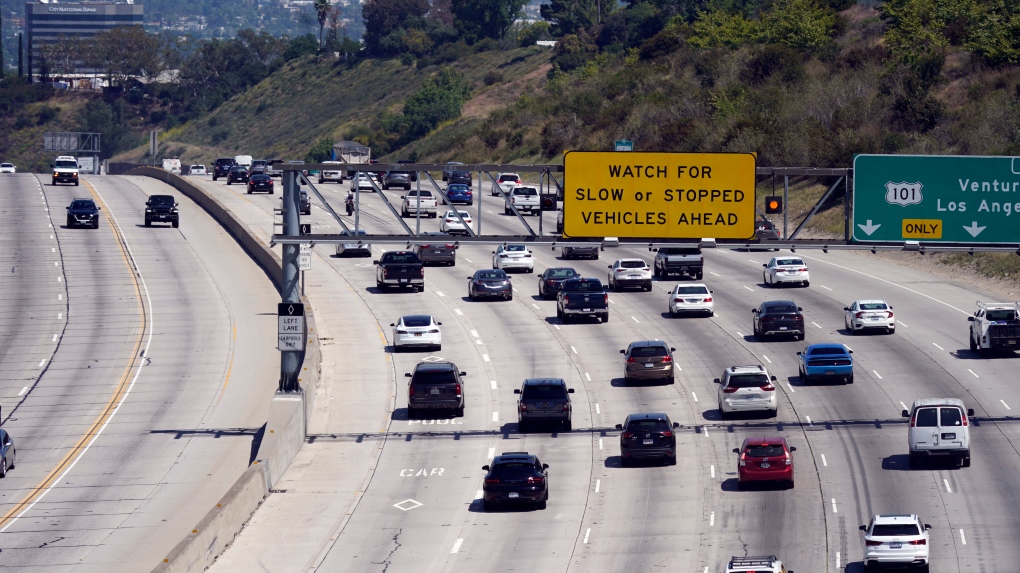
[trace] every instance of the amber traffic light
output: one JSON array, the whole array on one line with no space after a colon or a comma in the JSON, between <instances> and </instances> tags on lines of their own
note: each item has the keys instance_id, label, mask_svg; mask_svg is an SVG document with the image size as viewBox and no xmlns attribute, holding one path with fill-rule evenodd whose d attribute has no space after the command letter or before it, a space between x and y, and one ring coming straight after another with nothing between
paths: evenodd
<instances>
[{"instance_id":1,"label":"amber traffic light","mask_svg":"<svg viewBox=\"0 0 1020 573\"><path fill-rule=\"evenodd\" d=\"M783 200L781 196L766 196L765 201L765 210L766 214L778 214L783 212Z\"/></svg>"}]
</instances>

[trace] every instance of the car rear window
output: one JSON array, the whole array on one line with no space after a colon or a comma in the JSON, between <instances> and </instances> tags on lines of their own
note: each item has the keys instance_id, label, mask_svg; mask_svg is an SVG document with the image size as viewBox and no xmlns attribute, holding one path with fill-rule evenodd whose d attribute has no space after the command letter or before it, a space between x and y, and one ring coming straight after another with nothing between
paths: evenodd
<instances>
[{"instance_id":1,"label":"car rear window","mask_svg":"<svg viewBox=\"0 0 1020 573\"><path fill-rule=\"evenodd\" d=\"M553 278L565 278L574 277L578 274L572 269L551 269L549 276Z\"/></svg>"},{"instance_id":2,"label":"car rear window","mask_svg":"<svg viewBox=\"0 0 1020 573\"><path fill-rule=\"evenodd\" d=\"M430 325L431 321L430 317L424 316L409 316L403 318L403 322L404 326L411 327L426 327Z\"/></svg>"},{"instance_id":3,"label":"car rear window","mask_svg":"<svg viewBox=\"0 0 1020 573\"><path fill-rule=\"evenodd\" d=\"M527 248L523 245L510 245L505 248L505 251L512 252L525 252Z\"/></svg>"},{"instance_id":4,"label":"car rear window","mask_svg":"<svg viewBox=\"0 0 1020 573\"><path fill-rule=\"evenodd\" d=\"M561 384L528 384L524 386L522 393L522 399L564 399L567 395L565 386Z\"/></svg>"},{"instance_id":5,"label":"car rear window","mask_svg":"<svg viewBox=\"0 0 1020 573\"><path fill-rule=\"evenodd\" d=\"M1009 321L1015 319L1015 311L1011 310L988 310L986 316L987 319L993 321Z\"/></svg>"},{"instance_id":6,"label":"car rear window","mask_svg":"<svg viewBox=\"0 0 1020 573\"><path fill-rule=\"evenodd\" d=\"M769 314L793 314L797 313L797 309L795 306L783 305L771 305L766 307L765 308L765 312Z\"/></svg>"},{"instance_id":7,"label":"car rear window","mask_svg":"<svg viewBox=\"0 0 1020 573\"><path fill-rule=\"evenodd\" d=\"M593 279L588 280L584 280L568 281L564 286L570 290L579 291L587 291L591 292L602 291L602 286L600 281Z\"/></svg>"},{"instance_id":8,"label":"car rear window","mask_svg":"<svg viewBox=\"0 0 1020 573\"><path fill-rule=\"evenodd\" d=\"M769 380L766 374L738 374L730 376L728 383L728 387L743 388L749 388L765 386L769 384Z\"/></svg>"},{"instance_id":9,"label":"car rear window","mask_svg":"<svg viewBox=\"0 0 1020 573\"><path fill-rule=\"evenodd\" d=\"M782 445L750 445L745 449L745 454L752 457L779 457L784 456L786 452Z\"/></svg>"},{"instance_id":10,"label":"car rear window","mask_svg":"<svg viewBox=\"0 0 1020 573\"><path fill-rule=\"evenodd\" d=\"M428 384L432 385L441 384L453 384L457 382L456 376L453 371L420 371L415 373L412 379L412 384Z\"/></svg>"},{"instance_id":11,"label":"car rear window","mask_svg":"<svg viewBox=\"0 0 1020 573\"><path fill-rule=\"evenodd\" d=\"M538 194L536 189L531 187L519 187L513 191L514 195L534 196Z\"/></svg>"},{"instance_id":12,"label":"car rear window","mask_svg":"<svg viewBox=\"0 0 1020 573\"><path fill-rule=\"evenodd\" d=\"M643 261L621 261L620 267L625 268L644 268L648 265Z\"/></svg>"},{"instance_id":13,"label":"car rear window","mask_svg":"<svg viewBox=\"0 0 1020 573\"><path fill-rule=\"evenodd\" d=\"M464 184L453 184L447 187L447 192L461 192L469 190L468 186Z\"/></svg>"},{"instance_id":14,"label":"car rear window","mask_svg":"<svg viewBox=\"0 0 1020 573\"><path fill-rule=\"evenodd\" d=\"M390 263L418 263L420 262L417 256L412 253L391 253L384 256L383 262Z\"/></svg>"},{"instance_id":15,"label":"car rear window","mask_svg":"<svg viewBox=\"0 0 1020 573\"><path fill-rule=\"evenodd\" d=\"M478 272L476 276L478 279L485 280L505 280L507 277L506 273L502 271L497 271L486 271Z\"/></svg>"},{"instance_id":16,"label":"car rear window","mask_svg":"<svg viewBox=\"0 0 1020 573\"><path fill-rule=\"evenodd\" d=\"M940 408L941 422L941 426L962 426L962 414L960 410L956 408Z\"/></svg>"},{"instance_id":17,"label":"car rear window","mask_svg":"<svg viewBox=\"0 0 1020 573\"><path fill-rule=\"evenodd\" d=\"M432 192L430 191L421 191L420 196L424 198L426 197L430 198L433 197ZM418 196L418 191L411 191L406 195L409 197L414 196Z\"/></svg>"},{"instance_id":18,"label":"car rear window","mask_svg":"<svg viewBox=\"0 0 1020 573\"><path fill-rule=\"evenodd\" d=\"M803 261L800 259L777 259L777 265L804 265Z\"/></svg>"},{"instance_id":19,"label":"car rear window","mask_svg":"<svg viewBox=\"0 0 1020 573\"><path fill-rule=\"evenodd\" d=\"M669 353L666 348L662 346L644 346L632 348L631 357L658 357L665 356Z\"/></svg>"},{"instance_id":20,"label":"car rear window","mask_svg":"<svg viewBox=\"0 0 1020 573\"><path fill-rule=\"evenodd\" d=\"M699 254L701 253L700 249L696 248L660 248L658 252L667 255L684 255Z\"/></svg>"},{"instance_id":21,"label":"car rear window","mask_svg":"<svg viewBox=\"0 0 1020 573\"><path fill-rule=\"evenodd\" d=\"M512 473L529 473L535 470L535 466L529 462L506 462L495 465L491 470L494 474L505 473L509 474Z\"/></svg>"},{"instance_id":22,"label":"car rear window","mask_svg":"<svg viewBox=\"0 0 1020 573\"><path fill-rule=\"evenodd\" d=\"M647 419L643 420L633 420L628 424L627 429L630 431L666 431L671 429L670 425L665 420L659 419Z\"/></svg>"},{"instance_id":23,"label":"car rear window","mask_svg":"<svg viewBox=\"0 0 1020 573\"><path fill-rule=\"evenodd\" d=\"M938 413L937 408L931 407L933 408L921 408L916 411L915 416L915 427L938 427Z\"/></svg>"},{"instance_id":24,"label":"car rear window","mask_svg":"<svg viewBox=\"0 0 1020 573\"><path fill-rule=\"evenodd\" d=\"M885 303L863 303L858 307L862 310L884 310L888 308Z\"/></svg>"},{"instance_id":25,"label":"car rear window","mask_svg":"<svg viewBox=\"0 0 1020 573\"><path fill-rule=\"evenodd\" d=\"M709 294L707 287L682 286L678 286L677 289L677 294Z\"/></svg>"},{"instance_id":26,"label":"car rear window","mask_svg":"<svg viewBox=\"0 0 1020 573\"><path fill-rule=\"evenodd\" d=\"M844 350L840 348L831 348L827 347L825 348L816 348L810 349L809 354L813 356L816 355L841 355L846 354Z\"/></svg>"},{"instance_id":27,"label":"car rear window","mask_svg":"<svg viewBox=\"0 0 1020 573\"><path fill-rule=\"evenodd\" d=\"M915 536L920 535L919 527L915 524L874 524L871 537L887 537L910 536Z\"/></svg>"},{"instance_id":28,"label":"car rear window","mask_svg":"<svg viewBox=\"0 0 1020 573\"><path fill-rule=\"evenodd\" d=\"M502 174L504 175L500 175L499 180L501 182L509 181L510 180L517 180L518 176L515 174Z\"/></svg>"}]
</instances>

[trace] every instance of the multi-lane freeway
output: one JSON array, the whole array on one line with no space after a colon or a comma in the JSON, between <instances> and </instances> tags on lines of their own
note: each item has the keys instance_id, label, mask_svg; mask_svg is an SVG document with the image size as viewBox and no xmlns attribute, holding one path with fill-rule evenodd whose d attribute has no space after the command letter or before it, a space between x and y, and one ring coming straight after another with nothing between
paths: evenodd
<instances>
[{"instance_id":1,"label":"multi-lane freeway","mask_svg":"<svg viewBox=\"0 0 1020 573\"><path fill-rule=\"evenodd\" d=\"M967 317L977 300L998 298L972 286L876 258L847 253L799 253L811 268L811 287L770 289L761 284L761 267L773 253L706 249L705 280L714 291L715 317L669 319L666 294L676 281L655 281L652 292L610 293L610 322L561 323L553 302L537 298L537 274L549 266L572 266L584 275L603 278L614 258L653 256L641 249L606 249L599 261L562 261L555 250L537 249L535 274L514 274L515 298L508 302L470 302L466 297L466 275L491 266L491 246L464 245L455 267L429 267L424 292L378 292L371 259L333 257L331 246L319 245L306 283L322 346L322 379L306 445L251 522L213 567L213 571L653 571L719 572L731 555L775 554L796 572L861 571L861 526L875 513L917 513L931 526L931 571L1009 571L1018 560L1020 439L1011 409L1020 407L1013 357L980 359L967 349ZM156 538L166 533L170 546L196 521L168 508L170 500L199 496L207 508L222 492L216 470L225 456L249 457L250 432L264 422L265 411L237 406L230 421L209 421L234 389L253 390L238 365L275 370L271 322L263 319L276 294L249 290L265 278L217 229L196 230L202 212L184 200L181 233L126 224L146 193L169 188L151 180L133 177L92 179L118 221L149 294L133 295L132 274L105 219L100 232L55 229L64 262L54 268L40 263L49 225L42 199L57 213L77 190L37 186L28 175L14 193L2 192L5 209L22 209L18 233L3 231L31 277L16 298L31 311L5 300L5 342L22 350L3 354L3 423L19 440L19 463L2 488L5 512L43 481L100 415L124 376L139 378L105 432L53 490L7 529L1 558L47 570L71 569L75 559L119 554L152 566L162 557ZM899 411L921 397L958 397L974 410L971 468L907 469L906 424ZM481 511L482 465L504 450L536 452L550 467L550 500L546 510ZM420 360L442 357L467 372L465 417L407 420L406 373ZM777 418L719 419L714 380L728 365L761 363L779 377L780 406ZM621 467L616 425L633 412L664 412L679 423L677 466ZM737 490L735 449L748 435L782 435L796 448L796 488ZM527 377L563 377L575 390L573 431L518 433L514 389ZM662 339L674 347L679 374L676 385L624 387L620 349L642 339ZM797 375L797 351L812 342L846 342L856 357L854 385L804 385ZM791 298L804 308L807 339L759 341L751 335L751 307L771 298ZM280 194L248 196L240 187L194 178L268 242ZM440 352L392 353L389 324L402 314L431 314L444 323ZM893 304L899 324L895 335L851 336L844 331L842 307L859 298L882 298ZM520 234L522 228L484 188L471 212L486 234ZM361 194L361 224L372 233L397 233L400 228L374 194ZM74 345L50 334L72 333L81 299L93 302L86 316L98 321L116 311L117 328L92 329ZM264 345L230 368L232 322ZM36 389L57 373L35 368L47 353L68 370L49 393ZM317 205L309 219L315 232L339 232L339 226ZM317 185L340 208L348 185ZM106 265L101 273L70 265L70 245L78 245L77 261ZM152 331L144 367L131 362ZM271 384L264 383L250 398L266 403ZM110 372L90 379L93 357ZM67 288L70 311L51 300ZM421 220L422 230L437 230L438 220ZM169 514L174 523L146 523Z\"/></svg>"},{"instance_id":2,"label":"multi-lane freeway","mask_svg":"<svg viewBox=\"0 0 1020 573\"><path fill-rule=\"evenodd\" d=\"M168 190L164 185L112 177L86 178L81 186L51 186L44 177L20 173L0 179L0 209L5 223L0 231L3 258L0 343L0 401L3 427L15 438L17 463L0 485L0 567L25 571L145 571L153 568L228 489L251 461L253 444L264 422L276 383L272 310L279 297L270 279L247 258L231 237L198 207L181 198L182 227L143 227L146 194ZM74 196L92 198L102 207L99 229L65 228L65 208Z\"/></svg>"}]
</instances>

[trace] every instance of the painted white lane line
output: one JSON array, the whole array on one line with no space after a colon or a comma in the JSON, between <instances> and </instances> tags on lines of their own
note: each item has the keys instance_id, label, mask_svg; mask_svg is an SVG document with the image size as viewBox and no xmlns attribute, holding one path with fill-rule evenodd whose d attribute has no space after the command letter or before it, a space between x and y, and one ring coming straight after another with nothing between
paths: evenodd
<instances>
[{"instance_id":1,"label":"painted white lane line","mask_svg":"<svg viewBox=\"0 0 1020 573\"><path fill-rule=\"evenodd\" d=\"M597 414L600 414L600 407L598 403L595 404L595 409Z\"/></svg>"},{"instance_id":2,"label":"painted white lane line","mask_svg":"<svg viewBox=\"0 0 1020 573\"><path fill-rule=\"evenodd\" d=\"M59 262L55 261L54 260L54 265L57 266L59 266Z\"/></svg>"},{"instance_id":3,"label":"painted white lane line","mask_svg":"<svg viewBox=\"0 0 1020 573\"><path fill-rule=\"evenodd\" d=\"M450 552L452 554L457 554L464 540L463 538L458 538L454 544Z\"/></svg>"},{"instance_id":4,"label":"painted white lane line","mask_svg":"<svg viewBox=\"0 0 1020 573\"><path fill-rule=\"evenodd\" d=\"M710 271L710 275L711 274L718 277L720 276L722 276L718 274Z\"/></svg>"},{"instance_id":5,"label":"painted white lane line","mask_svg":"<svg viewBox=\"0 0 1020 573\"><path fill-rule=\"evenodd\" d=\"M62 320L62 312L61 312L59 313L58 314L58 320Z\"/></svg>"},{"instance_id":6,"label":"painted white lane line","mask_svg":"<svg viewBox=\"0 0 1020 573\"><path fill-rule=\"evenodd\" d=\"M42 359L39 364L38 367L41 368L46 363L46 359Z\"/></svg>"},{"instance_id":7,"label":"painted white lane line","mask_svg":"<svg viewBox=\"0 0 1020 573\"><path fill-rule=\"evenodd\" d=\"M56 342L58 339L58 334L54 334L52 340L54 342Z\"/></svg>"},{"instance_id":8,"label":"painted white lane line","mask_svg":"<svg viewBox=\"0 0 1020 573\"><path fill-rule=\"evenodd\" d=\"M490 358L489 355L485 354L483 354L482 357L484 362L490 362Z\"/></svg>"},{"instance_id":9,"label":"painted white lane line","mask_svg":"<svg viewBox=\"0 0 1020 573\"><path fill-rule=\"evenodd\" d=\"M470 334L475 338L479 338L479 335L477 331L475 330L469 330Z\"/></svg>"},{"instance_id":10,"label":"painted white lane line","mask_svg":"<svg viewBox=\"0 0 1020 573\"><path fill-rule=\"evenodd\" d=\"M590 536L591 528L587 528L585 534L583 538L583 544L587 544Z\"/></svg>"},{"instance_id":11,"label":"painted white lane line","mask_svg":"<svg viewBox=\"0 0 1020 573\"><path fill-rule=\"evenodd\" d=\"M908 409L904 402L901 401L899 402L903 410L908 410Z\"/></svg>"},{"instance_id":12,"label":"painted white lane line","mask_svg":"<svg viewBox=\"0 0 1020 573\"><path fill-rule=\"evenodd\" d=\"M599 441L599 449L602 450L603 448L603 439L600 438Z\"/></svg>"},{"instance_id":13,"label":"painted white lane line","mask_svg":"<svg viewBox=\"0 0 1020 573\"><path fill-rule=\"evenodd\" d=\"M61 300L62 300L62 294L58 294L58 301Z\"/></svg>"},{"instance_id":14,"label":"painted white lane line","mask_svg":"<svg viewBox=\"0 0 1020 573\"><path fill-rule=\"evenodd\" d=\"M966 545L966 539L965 534L963 528L959 530L962 545Z\"/></svg>"},{"instance_id":15,"label":"painted white lane line","mask_svg":"<svg viewBox=\"0 0 1020 573\"><path fill-rule=\"evenodd\" d=\"M28 392L29 387L26 386L20 391L18 395L19 397L22 396Z\"/></svg>"},{"instance_id":16,"label":"painted white lane line","mask_svg":"<svg viewBox=\"0 0 1020 573\"><path fill-rule=\"evenodd\" d=\"M767 357L768 356L763 354L762 356L767 362L771 364L773 362Z\"/></svg>"},{"instance_id":17,"label":"painted white lane line","mask_svg":"<svg viewBox=\"0 0 1020 573\"><path fill-rule=\"evenodd\" d=\"M812 324L818 328L822 329L821 325L817 324L816 322L812 321L811 324Z\"/></svg>"},{"instance_id":18,"label":"painted white lane line","mask_svg":"<svg viewBox=\"0 0 1020 573\"><path fill-rule=\"evenodd\" d=\"M474 263L473 262L471 259L465 258L466 261L470 263Z\"/></svg>"},{"instance_id":19,"label":"painted white lane line","mask_svg":"<svg viewBox=\"0 0 1020 573\"><path fill-rule=\"evenodd\" d=\"M463 316L463 312L458 308L455 308L454 311L457 315L462 316Z\"/></svg>"},{"instance_id":20,"label":"painted white lane line","mask_svg":"<svg viewBox=\"0 0 1020 573\"><path fill-rule=\"evenodd\" d=\"M708 431L707 426L702 426L702 430L705 437L707 438L708 436Z\"/></svg>"},{"instance_id":21,"label":"painted white lane line","mask_svg":"<svg viewBox=\"0 0 1020 573\"><path fill-rule=\"evenodd\" d=\"M487 458L493 458L495 454L495 447L490 447L488 450Z\"/></svg>"},{"instance_id":22,"label":"painted white lane line","mask_svg":"<svg viewBox=\"0 0 1020 573\"><path fill-rule=\"evenodd\" d=\"M749 261L753 263L758 264L758 261L757 261L753 259L748 259Z\"/></svg>"},{"instance_id":23,"label":"painted white lane line","mask_svg":"<svg viewBox=\"0 0 1020 573\"><path fill-rule=\"evenodd\" d=\"M495 390L496 388L497 390L497 382L496 380L492 380L491 382L490 380L491 389Z\"/></svg>"},{"instance_id":24,"label":"painted white lane line","mask_svg":"<svg viewBox=\"0 0 1020 573\"><path fill-rule=\"evenodd\" d=\"M493 422L497 422L498 420L498 412L493 412L492 415L492 420Z\"/></svg>"},{"instance_id":25,"label":"painted white lane line","mask_svg":"<svg viewBox=\"0 0 1020 573\"><path fill-rule=\"evenodd\" d=\"M838 511L835 498L832 498L831 500L831 504L833 512L834 513L838 513Z\"/></svg>"},{"instance_id":26,"label":"painted white lane line","mask_svg":"<svg viewBox=\"0 0 1020 573\"><path fill-rule=\"evenodd\" d=\"M533 303L532 304L533 308L537 309L541 308L539 306Z\"/></svg>"},{"instance_id":27,"label":"painted white lane line","mask_svg":"<svg viewBox=\"0 0 1020 573\"><path fill-rule=\"evenodd\" d=\"M873 374L879 379L881 380L883 379L881 375L875 370L873 370Z\"/></svg>"},{"instance_id":28,"label":"painted white lane line","mask_svg":"<svg viewBox=\"0 0 1020 573\"><path fill-rule=\"evenodd\" d=\"M55 247L52 247L51 250L51 252L55 252Z\"/></svg>"},{"instance_id":29,"label":"painted white lane line","mask_svg":"<svg viewBox=\"0 0 1020 573\"><path fill-rule=\"evenodd\" d=\"M841 556L840 552L836 552L836 569L838 570L841 566Z\"/></svg>"},{"instance_id":30,"label":"painted white lane line","mask_svg":"<svg viewBox=\"0 0 1020 573\"><path fill-rule=\"evenodd\" d=\"M742 332L737 331L738 336L742 337L746 336L741 333Z\"/></svg>"},{"instance_id":31,"label":"painted white lane line","mask_svg":"<svg viewBox=\"0 0 1020 573\"><path fill-rule=\"evenodd\" d=\"M943 479L943 480L947 493L952 493L952 492L948 479L944 478Z\"/></svg>"},{"instance_id":32,"label":"painted white lane line","mask_svg":"<svg viewBox=\"0 0 1020 573\"><path fill-rule=\"evenodd\" d=\"M827 467L827 462L826 458L824 454L821 454L821 459L824 467Z\"/></svg>"},{"instance_id":33,"label":"painted white lane line","mask_svg":"<svg viewBox=\"0 0 1020 573\"><path fill-rule=\"evenodd\" d=\"M595 485L595 493L599 493L600 491L600 479L597 479Z\"/></svg>"},{"instance_id":34,"label":"painted white lane line","mask_svg":"<svg viewBox=\"0 0 1020 573\"><path fill-rule=\"evenodd\" d=\"M554 326L558 331L560 328L561 327L557 324L554 324Z\"/></svg>"},{"instance_id":35,"label":"painted white lane line","mask_svg":"<svg viewBox=\"0 0 1020 573\"><path fill-rule=\"evenodd\" d=\"M698 399L695 392L691 391L693 392L691 393L694 400L694 402L698 402Z\"/></svg>"},{"instance_id":36,"label":"painted white lane line","mask_svg":"<svg viewBox=\"0 0 1020 573\"><path fill-rule=\"evenodd\" d=\"M476 345L483 345L483 343L480 339L476 339L475 341Z\"/></svg>"},{"instance_id":37,"label":"painted white lane line","mask_svg":"<svg viewBox=\"0 0 1020 573\"><path fill-rule=\"evenodd\" d=\"M711 478L715 478L715 470L714 465L710 465L710 476Z\"/></svg>"},{"instance_id":38,"label":"painted white lane line","mask_svg":"<svg viewBox=\"0 0 1020 573\"><path fill-rule=\"evenodd\" d=\"M62 282L62 277L60 276L57 277L58 282Z\"/></svg>"},{"instance_id":39,"label":"painted white lane line","mask_svg":"<svg viewBox=\"0 0 1020 573\"><path fill-rule=\"evenodd\" d=\"M1008 405L1008 404L1003 401L1005 400L1000 399L1000 401L1007 410L1011 410L1011 409Z\"/></svg>"},{"instance_id":40,"label":"painted white lane line","mask_svg":"<svg viewBox=\"0 0 1020 573\"><path fill-rule=\"evenodd\" d=\"M941 346L936 343L933 342L932 344L937 348L944 351L945 349L941 347Z\"/></svg>"},{"instance_id":41,"label":"painted white lane line","mask_svg":"<svg viewBox=\"0 0 1020 573\"><path fill-rule=\"evenodd\" d=\"M712 527L714 526L715 516L715 512L711 512L710 515L709 526Z\"/></svg>"},{"instance_id":42,"label":"painted white lane line","mask_svg":"<svg viewBox=\"0 0 1020 573\"><path fill-rule=\"evenodd\" d=\"M809 426L813 426L813 424L810 417L809 416L805 416L806 419L809 425Z\"/></svg>"},{"instance_id":43,"label":"painted white lane line","mask_svg":"<svg viewBox=\"0 0 1020 573\"><path fill-rule=\"evenodd\" d=\"M615 301L611 299L608 299L609 303L611 304L615 304Z\"/></svg>"},{"instance_id":44,"label":"painted white lane line","mask_svg":"<svg viewBox=\"0 0 1020 573\"><path fill-rule=\"evenodd\" d=\"M750 287L746 285L743 285L743 289L744 288L748 290L753 292L755 290Z\"/></svg>"},{"instance_id":45,"label":"painted white lane line","mask_svg":"<svg viewBox=\"0 0 1020 573\"><path fill-rule=\"evenodd\" d=\"M445 297L444 293L443 293L440 291L435 291L437 295L437 296L441 297Z\"/></svg>"},{"instance_id":46,"label":"painted white lane line","mask_svg":"<svg viewBox=\"0 0 1020 573\"><path fill-rule=\"evenodd\" d=\"M641 322L636 318L637 317L632 316L631 315L632 320L633 320L637 323Z\"/></svg>"},{"instance_id":47,"label":"painted white lane line","mask_svg":"<svg viewBox=\"0 0 1020 573\"><path fill-rule=\"evenodd\" d=\"M570 347L573 353L576 354L577 354L576 348L572 346Z\"/></svg>"},{"instance_id":48,"label":"painted white lane line","mask_svg":"<svg viewBox=\"0 0 1020 573\"><path fill-rule=\"evenodd\" d=\"M793 385L788 382L787 381L788 388L791 393L795 392L794 388L791 386Z\"/></svg>"},{"instance_id":49,"label":"painted white lane line","mask_svg":"<svg viewBox=\"0 0 1020 573\"><path fill-rule=\"evenodd\" d=\"M591 381L591 377L590 376L586 371L585 376L587 380L587 381Z\"/></svg>"},{"instance_id":50,"label":"painted white lane line","mask_svg":"<svg viewBox=\"0 0 1020 573\"><path fill-rule=\"evenodd\" d=\"M969 372L976 378L980 378L973 370L969 369L968 368L968 372Z\"/></svg>"},{"instance_id":51,"label":"painted white lane line","mask_svg":"<svg viewBox=\"0 0 1020 573\"><path fill-rule=\"evenodd\" d=\"M829 290L831 291L832 289L826 286L822 285L819 286L824 289Z\"/></svg>"},{"instance_id":52,"label":"painted white lane line","mask_svg":"<svg viewBox=\"0 0 1020 573\"><path fill-rule=\"evenodd\" d=\"M478 500L482 498L483 496L483 490L476 490L475 499L476 500Z\"/></svg>"},{"instance_id":53,"label":"painted white lane line","mask_svg":"<svg viewBox=\"0 0 1020 573\"><path fill-rule=\"evenodd\" d=\"M909 326L907 325L901 321L898 320L897 323L902 326L907 327Z\"/></svg>"}]
</instances>

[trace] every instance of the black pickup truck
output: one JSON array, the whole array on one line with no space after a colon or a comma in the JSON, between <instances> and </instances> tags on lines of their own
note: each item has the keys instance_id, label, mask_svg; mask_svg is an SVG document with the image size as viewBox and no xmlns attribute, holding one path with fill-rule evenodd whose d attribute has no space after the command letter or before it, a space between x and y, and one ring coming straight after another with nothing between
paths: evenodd
<instances>
[{"instance_id":1,"label":"black pickup truck","mask_svg":"<svg viewBox=\"0 0 1020 573\"><path fill-rule=\"evenodd\" d=\"M601 319L603 323L608 322L609 318L608 306L609 300L600 280L593 278L578 278L564 281L557 295L557 316L566 324L571 318L588 316Z\"/></svg>"},{"instance_id":2,"label":"black pickup truck","mask_svg":"<svg viewBox=\"0 0 1020 573\"><path fill-rule=\"evenodd\" d=\"M412 251L391 251L383 253L380 259L372 262L377 266L377 288L382 289L389 287L403 287L410 286L413 290L424 291L424 268L418 256Z\"/></svg>"}]
</instances>

